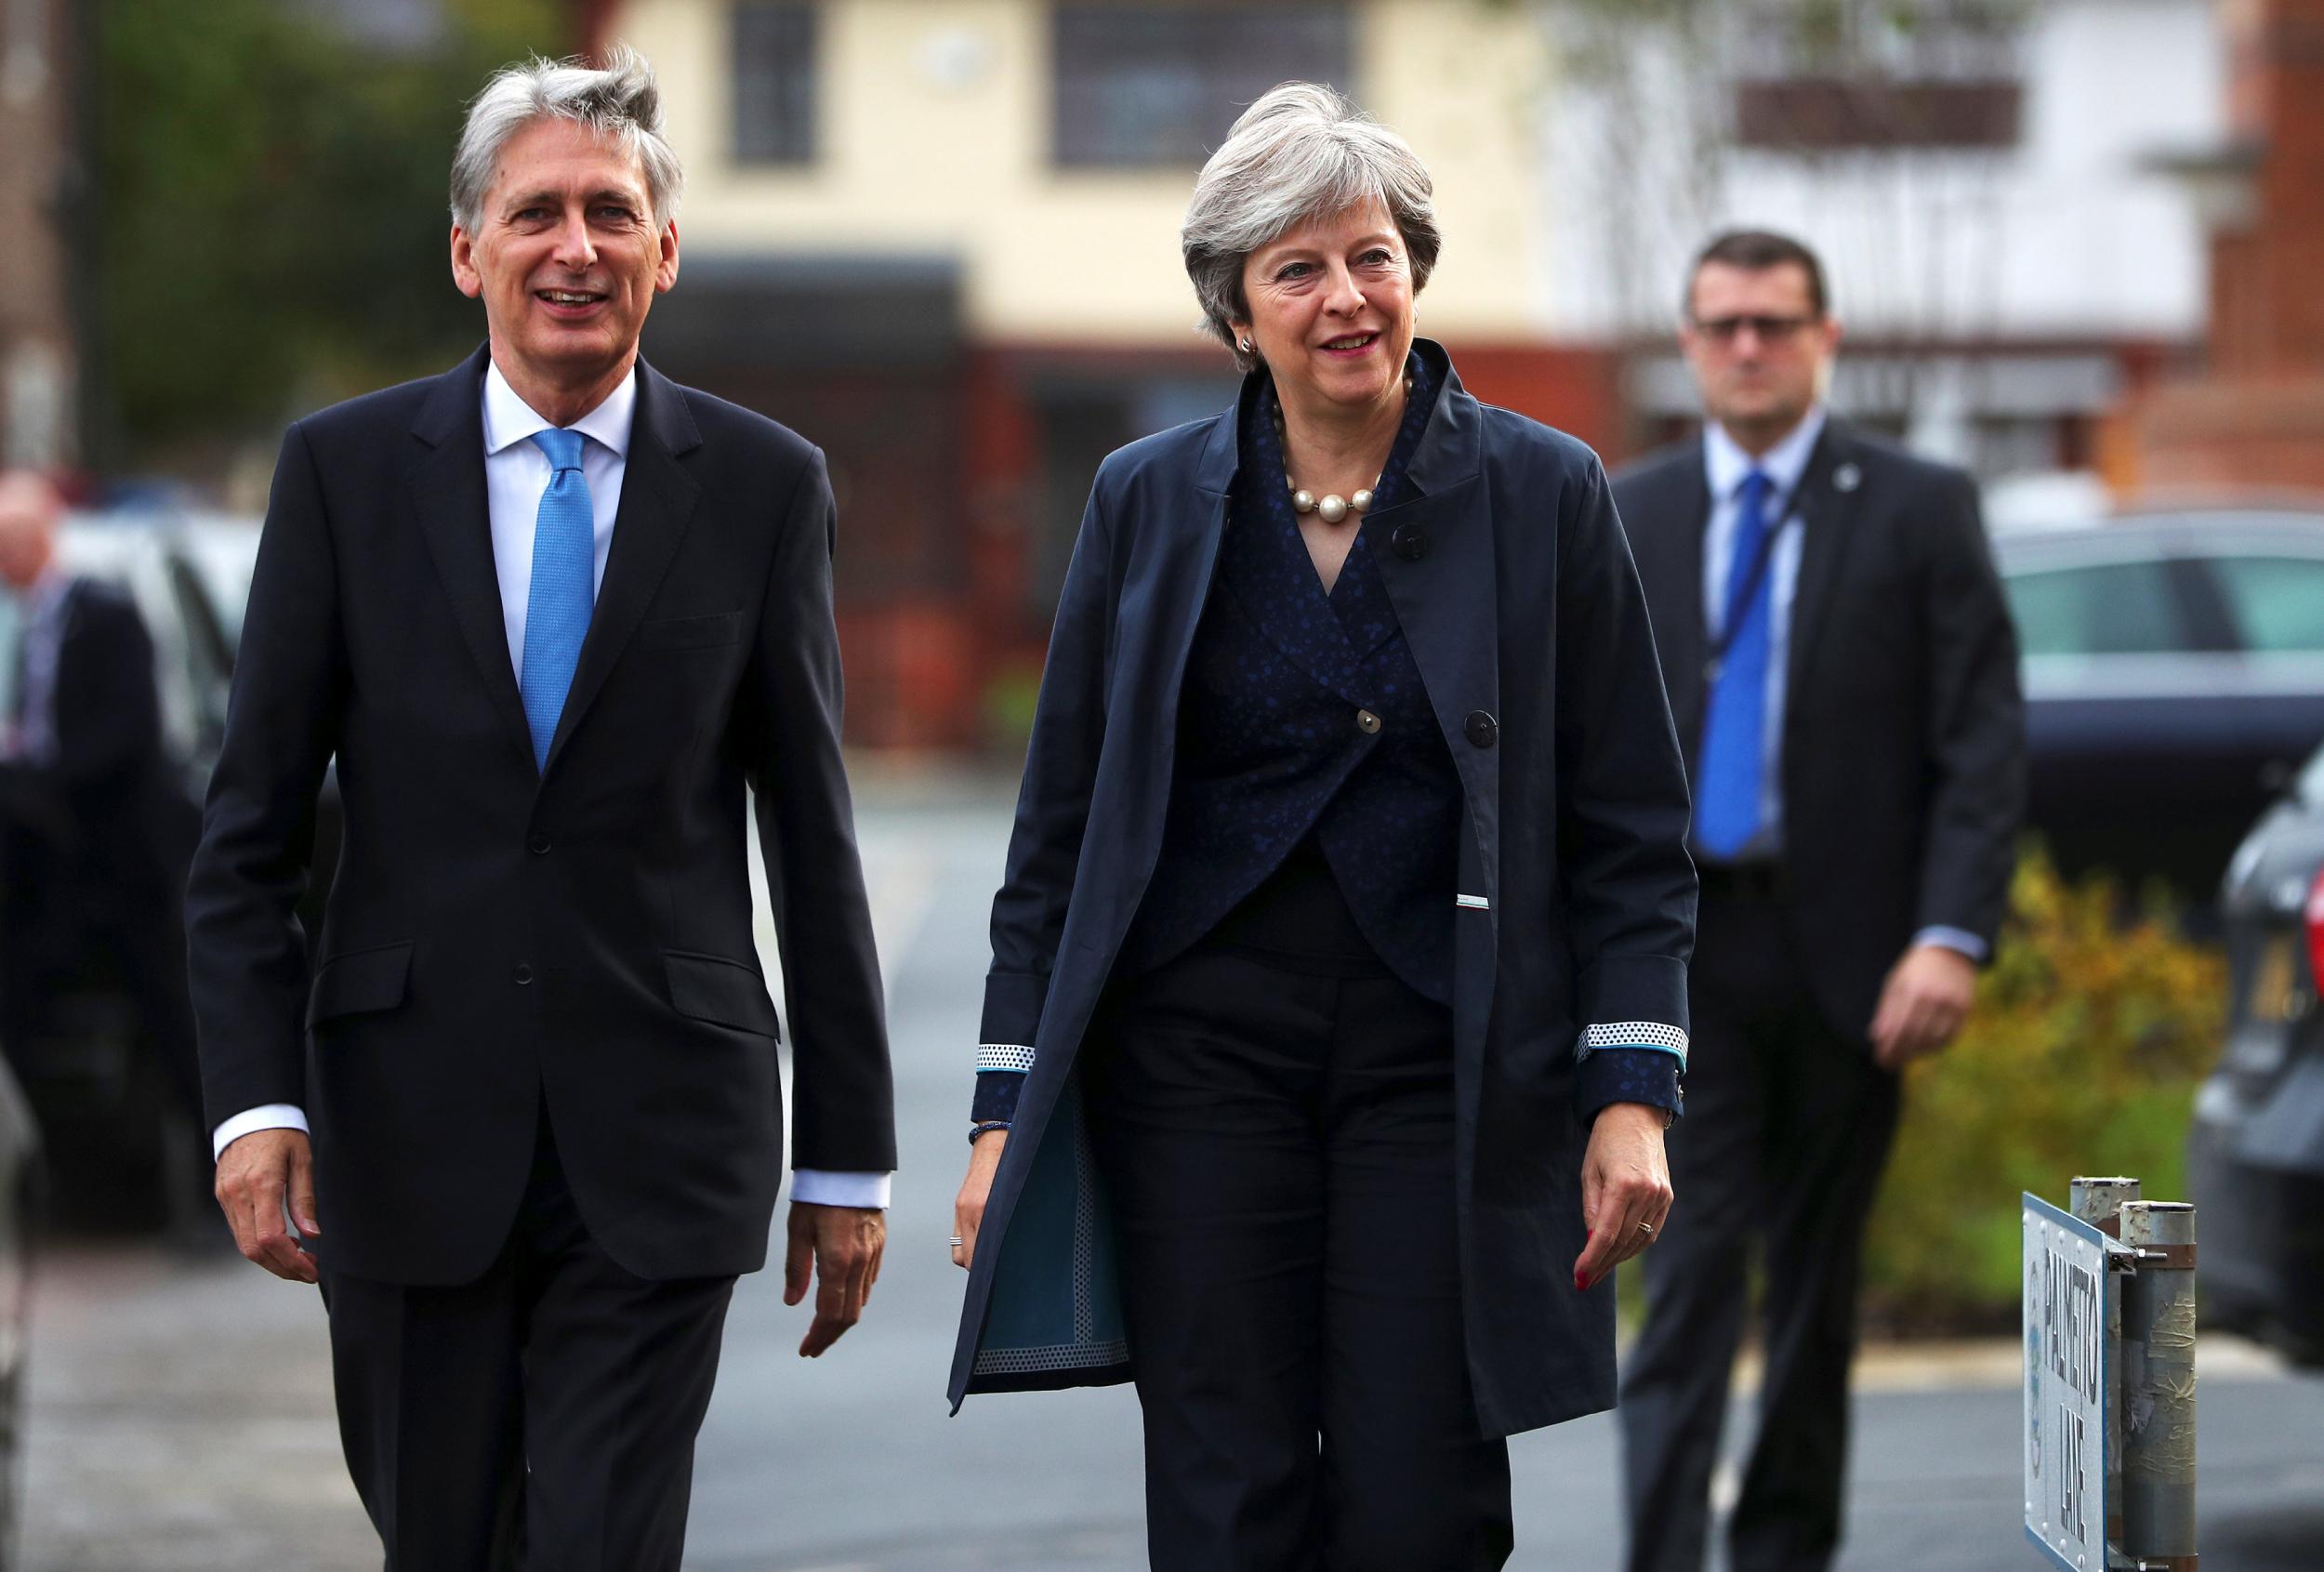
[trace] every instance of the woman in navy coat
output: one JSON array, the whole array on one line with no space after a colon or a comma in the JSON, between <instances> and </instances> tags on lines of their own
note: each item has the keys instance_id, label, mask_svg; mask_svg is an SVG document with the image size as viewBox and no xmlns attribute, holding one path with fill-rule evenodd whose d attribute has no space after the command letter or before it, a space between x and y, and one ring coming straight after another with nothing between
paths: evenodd
<instances>
[{"instance_id":1,"label":"woman in navy coat","mask_svg":"<svg viewBox=\"0 0 2324 1572\"><path fill-rule=\"evenodd\" d=\"M968 1177L958 1201L955 1260L971 1270L950 1395L1135 1380L1144 1413L1150 1558L1161 1569L1497 1568L1512 1547L1506 1435L1608 1407L1614 1399L1612 1267L1650 1244L1671 1201L1661 1136L1678 1108L1695 896L1684 774L1637 578L1597 458L1580 443L1467 395L1442 347L1414 337L1414 304L1440 249L1426 171L1409 147L1327 88L1291 83L1257 101L1202 171L1182 237L1205 318L1248 375L1235 408L1123 448L1100 468L1063 588L993 928Z\"/></svg>"}]
</instances>

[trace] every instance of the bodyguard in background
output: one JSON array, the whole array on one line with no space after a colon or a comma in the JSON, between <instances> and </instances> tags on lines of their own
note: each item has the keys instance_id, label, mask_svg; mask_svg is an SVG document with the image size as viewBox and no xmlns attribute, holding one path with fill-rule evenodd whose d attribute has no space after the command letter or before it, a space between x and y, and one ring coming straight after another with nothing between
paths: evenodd
<instances>
[{"instance_id":1,"label":"bodyguard in background","mask_svg":"<svg viewBox=\"0 0 2324 1572\"><path fill-rule=\"evenodd\" d=\"M182 885L195 812L165 749L153 641L131 597L116 585L70 573L57 559L64 501L46 477L21 470L0 472L0 582L20 598L21 639L17 650L13 711L0 729L0 1031L15 1052L61 1027L49 1011L57 996L81 983L93 961L115 973L137 1016L142 1046L156 1056L185 1121L199 1119L201 1100L183 966Z\"/></svg>"},{"instance_id":2,"label":"bodyguard in background","mask_svg":"<svg viewBox=\"0 0 2324 1572\"><path fill-rule=\"evenodd\" d=\"M1736 231L1706 247L1688 280L1681 337L1708 416L1702 434L1618 476L1613 491L1637 555L1693 791L1702 909L1689 1000L1697 1045L1686 1117L1670 1137L1673 1184L1685 1200L1645 1264L1648 1318L1625 1371L1621 1397L1633 1572L1698 1572L1705 1560L1710 1483L1746 1299L1748 1248L1763 1247L1766 1359L1760 1423L1729 1531L1736 1572L1792 1572L1829 1565L1840 1538L1860 1238L1896 1123L1901 1066L1946 1046L1961 1025L2003 911L2023 789L2023 724L2015 641L1967 474L1914 457L1829 416L1823 402L1839 335L1817 258L1794 240Z\"/></svg>"},{"instance_id":3,"label":"bodyguard in background","mask_svg":"<svg viewBox=\"0 0 2324 1572\"><path fill-rule=\"evenodd\" d=\"M754 793L795 1040L786 1300L823 1281L802 1354L820 1354L857 1319L878 1267L894 1134L883 1007L839 747L840 682L830 593L835 510L821 453L783 427L661 377L637 356L648 306L677 280L680 169L646 63L620 49L601 71L538 60L498 73L472 103L453 167L452 275L483 307L489 343L445 375L351 401L293 424L275 474L191 899L191 967L222 1202L246 1256L289 1279L323 1282L346 1459L395 1572L526 1568L677 1572L694 1451L735 1276L762 1265L785 1158L777 1022L755 945L745 806ZM298 921L318 784L336 755L345 835L310 983Z\"/></svg>"},{"instance_id":4,"label":"bodyguard in background","mask_svg":"<svg viewBox=\"0 0 2324 1572\"><path fill-rule=\"evenodd\" d=\"M1414 302L1440 250L1428 174L1409 146L1326 87L1286 84L1252 105L1200 174L1181 240L1204 316L1246 375L1235 407L1115 453L1099 471L1061 600L1001 891L955 1261L971 1268L951 1394L1134 1379L1144 1413L1150 1559L1165 1572L1481 1572L1503 1565L1512 1542L1506 1435L1604 1408L1613 1400L1611 1268L1652 1241L1671 1202L1660 1155L1685 1052L1684 974L1693 905L1683 778L1638 583L1596 458L1578 443L1468 395L1442 346L1414 337Z\"/></svg>"}]
</instances>

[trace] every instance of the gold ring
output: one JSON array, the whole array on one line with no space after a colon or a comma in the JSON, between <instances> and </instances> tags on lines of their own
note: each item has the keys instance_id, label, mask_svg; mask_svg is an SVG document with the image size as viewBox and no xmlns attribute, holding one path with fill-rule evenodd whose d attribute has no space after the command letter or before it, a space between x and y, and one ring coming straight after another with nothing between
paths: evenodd
<instances>
[{"instance_id":1,"label":"gold ring","mask_svg":"<svg viewBox=\"0 0 2324 1572\"><path fill-rule=\"evenodd\" d=\"M1638 1225L1641 1231L1650 1235L1655 1233L1654 1225L1642 1220Z\"/></svg>"}]
</instances>

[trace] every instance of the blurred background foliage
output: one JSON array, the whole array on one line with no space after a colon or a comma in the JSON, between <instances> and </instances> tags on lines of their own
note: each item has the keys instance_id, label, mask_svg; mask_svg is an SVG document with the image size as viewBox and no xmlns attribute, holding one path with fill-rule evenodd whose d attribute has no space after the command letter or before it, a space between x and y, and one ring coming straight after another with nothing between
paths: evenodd
<instances>
[{"instance_id":1,"label":"blurred background foliage","mask_svg":"<svg viewBox=\"0 0 2324 1572\"><path fill-rule=\"evenodd\" d=\"M1903 1333L2011 1328L2019 1315L2020 1193L2028 1190L2064 1205L2069 1179L2079 1174L2138 1176L2149 1199L2185 1199L2185 1145L2193 1096L2221 1041L2228 997L2226 962L2217 947L2185 939L2171 911L2158 900L2127 922L2119 887L2103 877L2067 883L2037 849L2020 860L2006 929L1970 1023L1951 1050L1908 1071L1903 1121L1866 1248L1867 1328Z\"/></svg>"},{"instance_id":2,"label":"blurred background foliage","mask_svg":"<svg viewBox=\"0 0 2324 1572\"><path fill-rule=\"evenodd\" d=\"M425 221L446 207L446 171L465 103L494 67L534 52L561 49L561 8L548 0L447 0L429 33L387 49L310 5L284 0L207 0L194 27L179 7L118 3L103 8L97 33L100 99L99 364L117 427L104 443L125 467L203 469L205 449L349 394L440 369L480 341L482 313L449 283L445 224Z\"/></svg>"}]
</instances>

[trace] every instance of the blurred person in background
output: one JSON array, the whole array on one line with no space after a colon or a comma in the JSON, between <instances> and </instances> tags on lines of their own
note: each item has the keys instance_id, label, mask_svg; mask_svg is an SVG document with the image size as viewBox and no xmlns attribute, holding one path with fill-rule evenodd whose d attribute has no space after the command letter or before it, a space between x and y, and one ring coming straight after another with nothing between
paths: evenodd
<instances>
[{"instance_id":1,"label":"blurred person in background","mask_svg":"<svg viewBox=\"0 0 2324 1572\"><path fill-rule=\"evenodd\" d=\"M1117 451L1100 469L1063 588L992 931L994 950L954 1260L971 1270L951 1394L1134 1380L1143 1410L1150 1561L1158 1569L1483 1569L1502 1566L1513 1543L1506 1435L1605 1408L1614 1399L1612 1268L1653 1241L1670 1206L1661 1143L1679 1099L1694 892L1683 774L1637 578L1597 459L1578 442L1469 396L1442 345L1415 337L1415 303L1441 248L1429 175L1411 147L1327 88L1290 83L1257 100L1201 172L1181 236L1204 318L1246 376L1233 409Z\"/></svg>"},{"instance_id":2,"label":"blurred person in background","mask_svg":"<svg viewBox=\"0 0 2324 1572\"><path fill-rule=\"evenodd\" d=\"M879 1263L895 1137L882 998L839 746L841 689L829 582L835 510L821 453L788 429L659 376L637 354L649 305L677 279L680 169L647 63L617 48L603 71L539 59L498 73L471 104L452 168L454 282L484 307L488 344L448 374L353 401L293 424L277 468L191 893L191 966L222 1202L245 1255L284 1277L324 1286L344 1451L393 1572L479 1572L489 1565L675 1572L681 1561L695 1434L710 1397L733 1282L763 1263L785 1158L776 1020L755 945L744 804L754 789L794 1025L794 1194L785 1272L788 1303L823 1279L801 1354L821 1354L859 1318ZM336 754L345 830L310 984L295 906L307 881L316 792Z\"/></svg>"},{"instance_id":3,"label":"blurred person in background","mask_svg":"<svg viewBox=\"0 0 2324 1572\"><path fill-rule=\"evenodd\" d=\"M1613 494L1635 547L1690 777L1702 905L1689 1003L1697 1044L1687 1116L1670 1142L1673 1184L1688 1200L1644 1266L1647 1320L1624 1373L1621 1406L1633 1572L1697 1572L1704 1565L1712 1474L1747 1299L1747 1249L1763 1248L1765 1366L1759 1425L1729 1532L1736 1572L1797 1572L1829 1565L1840 1539L1860 1240L1897 1119L1900 1068L1948 1045L1964 1021L2003 911L2023 798L2023 720L2015 642L1969 475L1908 455L1829 416L1823 402L1840 337L1817 258L1787 237L1738 231L1703 250L1687 283L1680 337L1706 410L1703 433L1617 476Z\"/></svg>"},{"instance_id":4,"label":"blurred person in background","mask_svg":"<svg viewBox=\"0 0 2324 1572\"><path fill-rule=\"evenodd\" d=\"M112 584L67 573L56 560L64 500L48 480L31 471L0 473L0 576L20 601L13 707L0 732L0 1030L13 1050L61 1028L51 1009L60 993L98 981L119 984L132 1007L141 1041L160 1061L183 1119L199 1118L201 1103L184 975L181 895L191 810L165 752L152 641L130 596Z\"/></svg>"}]
</instances>

